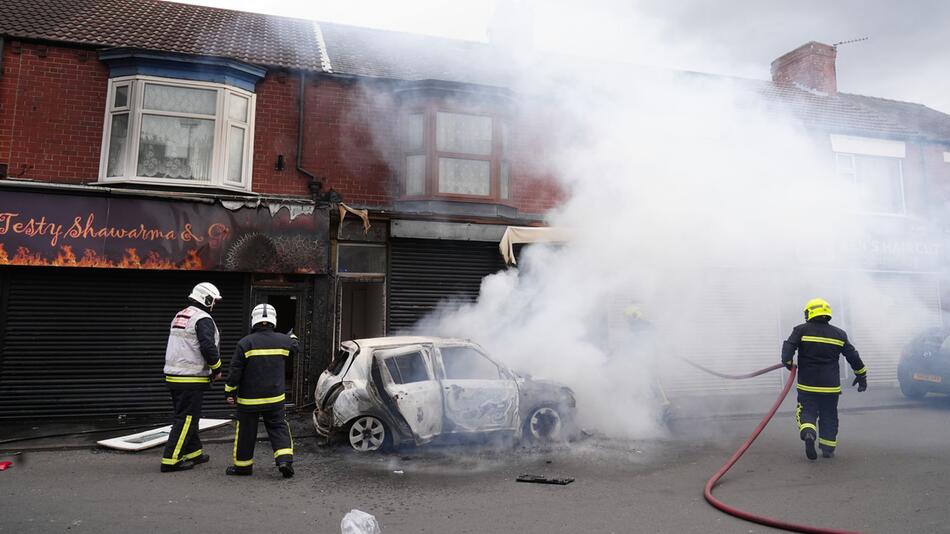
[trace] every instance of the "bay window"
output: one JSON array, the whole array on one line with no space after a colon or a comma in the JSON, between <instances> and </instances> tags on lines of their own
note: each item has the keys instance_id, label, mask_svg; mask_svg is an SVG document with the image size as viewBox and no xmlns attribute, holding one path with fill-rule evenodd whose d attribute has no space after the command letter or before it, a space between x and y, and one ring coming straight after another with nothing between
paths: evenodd
<instances>
[{"instance_id":1,"label":"bay window","mask_svg":"<svg viewBox=\"0 0 950 534\"><path fill-rule=\"evenodd\" d=\"M494 114L440 109L431 107L407 113L403 122L404 155L403 182L403 194L407 197L442 197L469 200L504 201L510 198L510 169L507 156L507 124Z\"/></svg>"},{"instance_id":2,"label":"bay window","mask_svg":"<svg viewBox=\"0 0 950 534\"><path fill-rule=\"evenodd\" d=\"M104 129L100 180L104 182L122 181L249 190L255 97L253 93L226 84L142 76L128 76L110 80Z\"/></svg>"}]
</instances>

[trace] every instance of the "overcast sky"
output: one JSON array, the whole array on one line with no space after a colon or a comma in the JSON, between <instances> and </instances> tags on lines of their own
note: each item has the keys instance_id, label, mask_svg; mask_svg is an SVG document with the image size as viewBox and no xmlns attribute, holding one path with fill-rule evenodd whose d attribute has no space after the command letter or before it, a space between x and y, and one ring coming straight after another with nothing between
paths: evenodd
<instances>
[{"instance_id":1,"label":"overcast sky","mask_svg":"<svg viewBox=\"0 0 950 534\"><path fill-rule=\"evenodd\" d=\"M810 40L831 44L867 37L864 41L839 46L837 65L839 91L918 102L950 114L950 2L943 0L915 0L904 2L885 0L799 0L794 3L754 0L414 0L188 0L191 3L470 40L488 40L488 27L507 24L529 29L535 47L583 57L592 56L643 64L767 80L771 60Z\"/></svg>"}]
</instances>

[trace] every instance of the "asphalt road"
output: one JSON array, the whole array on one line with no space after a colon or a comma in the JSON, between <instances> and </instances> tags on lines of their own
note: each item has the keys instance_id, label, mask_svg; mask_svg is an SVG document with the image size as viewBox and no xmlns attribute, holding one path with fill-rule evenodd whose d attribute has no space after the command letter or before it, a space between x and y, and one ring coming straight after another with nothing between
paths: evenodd
<instances>
[{"instance_id":1,"label":"asphalt road","mask_svg":"<svg viewBox=\"0 0 950 534\"><path fill-rule=\"evenodd\" d=\"M258 443L254 477L228 477L223 474L231 455L230 443L207 445L212 461L187 472L159 474L160 448L134 454L89 450L34 452L14 459L16 466L0 473L0 533L67 532L339 533L343 514L354 508L376 515L384 533L573 533L578 532L631 533L757 533L778 531L729 517L710 507L702 498L702 486L758 421L752 418L678 420L669 440L634 442L594 438L549 450L511 449L496 450L482 446L430 447L382 455L360 455L341 449L317 448L312 439L297 439L297 477L285 481L274 469L268 444ZM715 494L730 505L783 519L834 528L883 533L950 532L950 476L950 400L934 398L917 407L843 413L839 455L833 460L806 461L792 419L780 415L720 485ZM575 483L563 486L517 483L514 478L524 473L575 477Z\"/></svg>"}]
</instances>

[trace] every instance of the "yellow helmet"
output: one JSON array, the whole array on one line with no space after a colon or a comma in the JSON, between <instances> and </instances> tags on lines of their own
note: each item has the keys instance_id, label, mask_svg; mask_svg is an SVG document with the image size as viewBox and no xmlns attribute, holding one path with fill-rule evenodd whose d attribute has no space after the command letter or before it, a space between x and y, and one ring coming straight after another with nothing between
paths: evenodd
<instances>
[{"instance_id":1,"label":"yellow helmet","mask_svg":"<svg viewBox=\"0 0 950 534\"><path fill-rule=\"evenodd\" d=\"M822 298L816 298L807 302L804 309L805 320L807 321L820 316L826 316L830 319L832 316L832 312L830 304Z\"/></svg>"},{"instance_id":2,"label":"yellow helmet","mask_svg":"<svg viewBox=\"0 0 950 534\"><path fill-rule=\"evenodd\" d=\"M642 319L642 312L640 308L635 304L631 304L625 308L623 313L625 318L632 319Z\"/></svg>"}]
</instances>

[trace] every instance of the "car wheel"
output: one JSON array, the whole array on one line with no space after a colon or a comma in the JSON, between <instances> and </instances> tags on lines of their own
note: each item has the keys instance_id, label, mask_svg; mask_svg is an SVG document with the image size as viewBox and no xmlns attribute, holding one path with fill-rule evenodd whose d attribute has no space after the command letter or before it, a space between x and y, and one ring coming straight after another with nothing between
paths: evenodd
<instances>
[{"instance_id":1,"label":"car wheel","mask_svg":"<svg viewBox=\"0 0 950 534\"><path fill-rule=\"evenodd\" d=\"M909 379L899 380L900 390L907 398L917 400L921 399L926 395L926 391Z\"/></svg>"},{"instance_id":2,"label":"car wheel","mask_svg":"<svg viewBox=\"0 0 950 534\"><path fill-rule=\"evenodd\" d=\"M350 425L347 433L350 446L355 450L359 452L369 452L383 450L388 446L390 439L386 426L380 419L372 416L360 416L353 421Z\"/></svg>"},{"instance_id":3,"label":"car wheel","mask_svg":"<svg viewBox=\"0 0 950 534\"><path fill-rule=\"evenodd\" d=\"M561 440L563 426L561 416L557 409L551 406L540 406L531 411L525 421L524 428L524 435L528 441L536 443L549 443Z\"/></svg>"}]
</instances>

